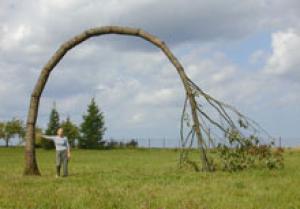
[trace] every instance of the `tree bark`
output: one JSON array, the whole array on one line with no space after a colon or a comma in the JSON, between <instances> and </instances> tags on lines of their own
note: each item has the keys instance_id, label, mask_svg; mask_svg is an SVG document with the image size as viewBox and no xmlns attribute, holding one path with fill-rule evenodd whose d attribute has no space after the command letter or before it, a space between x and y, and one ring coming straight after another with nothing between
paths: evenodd
<instances>
[{"instance_id":1,"label":"tree bark","mask_svg":"<svg viewBox=\"0 0 300 209\"><path fill-rule=\"evenodd\" d=\"M25 150L25 164L24 175L40 175L40 171L39 171L36 159L35 146L35 125L37 116L39 100L34 94L32 94L30 102L30 106L29 108L27 121L26 130L25 141L26 139Z\"/></svg>"},{"instance_id":2,"label":"tree bark","mask_svg":"<svg viewBox=\"0 0 300 209\"><path fill-rule=\"evenodd\" d=\"M132 36L136 36L142 38L160 48L177 70L189 99L190 102L195 130L201 150L201 157L203 170L209 170L206 154L203 144L203 140L201 136L201 131L196 109L196 102L191 88L188 84L188 79L183 67L164 42L158 38L140 29L127 27L111 26L107 26L103 27L100 27L89 29L65 42L60 47L50 59L43 68L31 96L30 105L27 118L26 131L25 162L25 166L24 175L40 175L36 160L34 142L35 144L35 134L34 134L40 98L49 76L52 70L69 50L91 37L109 34L115 34Z\"/></svg>"}]
</instances>

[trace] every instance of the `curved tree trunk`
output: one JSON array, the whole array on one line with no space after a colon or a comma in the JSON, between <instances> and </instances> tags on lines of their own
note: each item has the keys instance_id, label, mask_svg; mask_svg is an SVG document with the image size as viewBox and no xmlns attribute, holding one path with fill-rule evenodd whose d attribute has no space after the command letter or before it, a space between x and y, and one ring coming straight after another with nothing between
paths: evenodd
<instances>
[{"instance_id":1,"label":"curved tree trunk","mask_svg":"<svg viewBox=\"0 0 300 209\"><path fill-rule=\"evenodd\" d=\"M89 29L72 38L60 46L60 47L42 69L41 73L37 82L31 95L30 106L27 118L26 131L25 162L25 166L24 175L40 175L37 164L35 154L35 126L37 117L40 98L49 76L53 69L68 51L77 45L91 37L109 34L115 34L132 36L136 36L144 39L150 42L162 50L176 69L181 79L191 106L192 116L194 124L194 128L200 147L203 170L210 170L209 164L204 147L204 142L201 133L200 124L198 118L197 108L195 98L191 88L188 84L188 79L183 67L164 42L163 42L158 38L140 29L126 27L112 26L107 26L103 27L100 27Z\"/></svg>"}]
</instances>

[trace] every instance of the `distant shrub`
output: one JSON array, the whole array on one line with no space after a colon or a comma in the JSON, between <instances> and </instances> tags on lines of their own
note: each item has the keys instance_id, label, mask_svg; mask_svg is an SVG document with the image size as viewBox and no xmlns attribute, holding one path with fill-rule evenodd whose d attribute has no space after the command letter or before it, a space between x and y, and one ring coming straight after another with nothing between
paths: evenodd
<instances>
[{"instance_id":1,"label":"distant shrub","mask_svg":"<svg viewBox=\"0 0 300 209\"><path fill-rule=\"evenodd\" d=\"M121 141L119 142L115 140L111 139L112 140L106 141L105 146L106 149L124 148L134 148L138 147L138 143L137 140L133 139L132 139L127 142L126 143Z\"/></svg>"},{"instance_id":2,"label":"distant shrub","mask_svg":"<svg viewBox=\"0 0 300 209\"><path fill-rule=\"evenodd\" d=\"M132 139L130 141L126 143L126 147L133 148L139 147L138 146L138 142L136 140Z\"/></svg>"},{"instance_id":3,"label":"distant shrub","mask_svg":"<svg viewBox=\"0 0 300 209\"><path fill-rule=\"evenodd\" d=\"M119 142L112 140L108 141L106 141L105 146L107 148L117 148L119 144Z\"/></svg>"}]
</instances>

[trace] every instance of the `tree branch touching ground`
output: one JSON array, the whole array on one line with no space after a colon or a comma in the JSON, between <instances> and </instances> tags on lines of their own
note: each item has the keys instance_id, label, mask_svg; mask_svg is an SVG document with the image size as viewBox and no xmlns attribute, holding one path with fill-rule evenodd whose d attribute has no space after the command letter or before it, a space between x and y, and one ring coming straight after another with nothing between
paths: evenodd
<instances>
[{"instance_id":1,"label":"tree branch touching ground","mask_svg":"<svg viewBox=\"0 0 300 209\"><path fill-rule=\"evenodd\" d=\"M207 130L203 125L204 121L203 119L222 130L225 134L228 128L238 130L237 122L233 118L232 113L239 118L240 123L256 131L263 130L255 122L243 115L231 106L217 100L204 92L194 83L189 79L184 70L184 68L165 43L155 36L146 32L141 29L135 28L115 26L105 26L88 29L70 39L61 45L45 65L42 69L39 77L35 85L31 95L30 104L27 117L26 129L25 162L24 175L40 175L36 159L35 150L35 128L38 115L38 110L41 96L50 74L55 67L66 54L70 50L90 38L110 34L114 34L139 37L149 42L159 48L173 65L181 80L186 93L187 98L185 102L185 106L183 113L184 116L188 108L185 107L190 106L189 107L191 118L191 129L187 137L183 139L183 133L181 130L182 153L180 162L183 162L187 155L186 148L185 150L186 145L191 146L195 136L196 137L199 151L200 151L201 170L210 171L214 170L207 156L207 142L204 136ZM206 101L218 114L224 123L224 125L212 118L202 107L197 99Z\"/></svg>"}]
</instances>

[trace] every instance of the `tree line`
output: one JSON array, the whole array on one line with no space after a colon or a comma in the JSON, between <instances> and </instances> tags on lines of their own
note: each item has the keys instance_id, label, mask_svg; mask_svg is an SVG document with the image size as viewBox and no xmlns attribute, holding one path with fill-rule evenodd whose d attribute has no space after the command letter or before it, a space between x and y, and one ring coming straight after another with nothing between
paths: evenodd
<instances>
[{"instance_id":1,"label":"tree line","mask_svg":"<svg viewBox=\"0 0 300 209\"><path fill-rule=\"evenodd\" d=\"M61 121L59 113L54 104L51 110L47 127L45 131L41 128L37 126L35 130L35 147L39 148L50 149L54 149L54 143L51 141L42 138L42 135L55 135L59 127L62 127L64 130L64 134L68 139L71 147L75 147L83 149L99 149L124 148L128 147L130 148L134 148L138 146L138 142L136 140L132 139L127 142L119 142L112 139L108 141L104 141L104 136L106 129L105 125L104 114L96 103L93 97L87 107L86 113L82 117L83 121L79 126L74 123L68 115L65 120ZM24 140L25 134L25 125L23 121L17 118L13 118L8 121L0 121L0 140L5 140L5 146L8 147L11 139L15 137L18 137Z\"/></svg>"},{"instance_id":2,"label":"tree line","mask_svg":"<svg viewBox=\"0 0 300 209\"><path fill-rule=\"evenodd\" d=\"M41 138L42 134L49 135L56 135L57 129L61 126L64 130L64 134L68 139L71 146L75 148L76 144L78 148L96 149L104 146L105 142L103 139L104 134L106 130L105 126L104 115L96 103L94 98L92 98L90 104L88 105L86 113L83 115L83 119L82 123L78 126L73 122L69 116L61 123L59 113L54 105L50 113L49 121L46 129L44 132L41 127L36 127L35 133L36 135L36 139L35 143L36 147L41 147L45 149L53 149L55 144L51 141ZM5 140L5 146L8 147L9 146L9 142L12 138L17 136L20 138L24 139L25 133L25 126L23 121L14 117L12 120L0 122L0 139ZM75 143L77 140L77 144Z\"/></svg>"},{"instance_id":3,"label":"tree line","mask_svg":"<svg viewBox=\"0 0 300 209\"><path fill-rule=\"evenodd\" d=\"M103 147L104 143L103 137L106 129L105 127L104 114L96 103L94 98L92 98L90 104L88 105L86 113L83 115L83 119L82 123L78 126L72 122L69 116L64 121L60 122L60 117L55 105L52 109L50 115L49 120L45 134L48 135L56 135L57 128L62 127L64 130L64 134L68 139L71 146L75 148L75 145L80 148L95 149ZM51 141L42 139L39 135L36 135L36 140L39 139L40 141L40 146L46 149L53 149L55 144ZM77 139L77 145L75 143Z\"/></svg>"}]
</instances>

